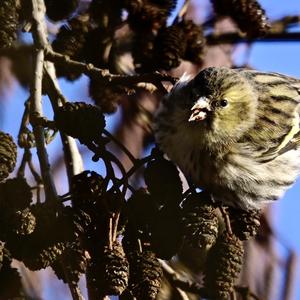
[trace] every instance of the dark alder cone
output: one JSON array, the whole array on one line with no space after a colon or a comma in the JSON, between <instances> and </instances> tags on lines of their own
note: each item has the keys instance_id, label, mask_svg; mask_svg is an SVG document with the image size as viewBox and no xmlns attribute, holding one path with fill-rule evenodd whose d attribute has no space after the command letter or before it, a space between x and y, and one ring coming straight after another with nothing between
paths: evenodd
<instances>
[{"instance_id":1,"label":"dark alder cone","mask_svg":"<svg viewBox=\"0 0 300 300\"><path fill-rule=\"evenodd\" d=\"M58 242L55 244L47 247L38 252L34 251L33 255L24 256L22 260L26 267L33 271L43 269L49 266L62 255L62 254L65 249L66 245L65 243Z\"/></svg>"},{"instance_id":2,"label":"dark alder cone","mask_svg":"<svg viewBox=\"0 0 300 300\"><path fill-rule=\"evenodd\" d=\"M155 41L154 48L155 63L157 68L167 70L178 67L180 63L181 58L184 56L187 44L186 40L186 36L182 29L177 25L172 25L172 26L160 29L158 33Z\"/></svg>"},{"instance_id":3,"label":"dark alder cone","mask_svg":"<svg viewBox=\"0 0 300 300\"><path fill-rule=\"evenodd\" d=\"M202 28L201 26L196 24L191 20L183 20L176 26L181 27L185 35L185 38L187 41L186 49L183 58L197 64L201 65L203 62L205 52L206 42L203 32Z\"/></svg>"},{"instance_id":4,"label":"dark alder cone","mask_svg":"<svg viewBox=\"0 0 300 300\"><path fill-rule=\"evenodd\" d=\"M112 34L100 27L97 27L92 29L87 33L82 55L87 63L90 63L97 67L102 68L107 68L107 64L109 49L111 47L113 38Z\"/></svg>"},{"instance_id":5,"label":"dark alder cone","mask_svg":"<svg viewBox=\"0 0 300 300\"><path fill-rule=\"evenodd\" d=\"M129 13L128 22L131 27L136 30L140 30L141 28L156 29L162 26L166 23L168 17L176 6L177 0L165 0L161 1L151 0L142 0L144 1L136 0L125 0L125 7Z\"/></svg>"},{"instance_id":6,"label":"dark alder cone","mask_svg":"<svg viewBox=\"0 0 300 300\"><path fill-rule=\"evenodd\" d=\"M230 206L229 211L230 219L231 223L231 227L234 234L241 240L247 240L252 237L256 235L259 229L260 225L260 218L261 214L260 210L254 210L246 211L238 209L232 208Z\"/></svg>"},{"instance_id":7,"label":"dark alder cone","mask_svg":"<svg viewBox=\"0 0 300 300\"><path fill-rule=\"evenodd\" d=\"M113 113L117 110L119 104L123 100L127 93L126 88L116 85L110 84L100 79L90 78L89 90L90 96L93 100L97 106L99 106L103 112L108 114Z\"/></svg>"},{"instance_id":8,"label":"dark alder cone","mask_svg":"<svg viewBox=\"0 0 300 300\"><path fill-rule=\"evenodd\" d=\"M13 232L18 235L26 235L30 234L34 231L36 224L36 219L34 215L32 213L29 208L23 209L25 210L15 212L11 217L10 222L9 222L11 226Z\"/></svg>"},{"instance_id":9,"label":"dark alder cone","mask_svg":"<svg viewBox=\"0 0 300 300\"><path fill-rule=\"evenodd\" d=\"M0 211L13 212L27 208L30 204L32 200L32 194L30 186L27 183L25 177L17 177L10 179L6 180L4 183L0 183Z\"/></svg>"},{"instance_id":10,"label":"dark alder cone","mask_svg":"<svg viewBox=\"0 0 300 300\"><path fill-rule=\"evenodd\" d=\"M148 4L146 1L140 8L137 12L130 12L130 10L129 9L128 23L131 28L138 31L142 29L145 30L153 30L165 25L168 17L168 13L167 11L160 8L160 7L156 5Z\"/></svg>"},{"instance_id":11,"label":"dark alder cone","mask_svg":"<svg viewBox=\"0 0 300 300\"><path fill-rule=\"evenodd\" d=\"M72 203L74 208L78 208L84 211L89 211L96 202L99 197L103 194L104 190L104 180L102 176L97 173L93 171L83 171L83 172L72 177L71 183L72 199Z\"/></svg>"},{"instance_id":12,"label":"dark alder cone","mask_svg":"<svg viewBox=\"0 0 300 300\"><path fill-rule=\"evenodd\" d=\"M84 144L88 144L94 141L99 141L103 130L105 126L105 119L103 114L99 107L89 104L82 102L68 102L62 106L56 111L54 119L59 130L75 138L78 138L80 142Z\"/></svg>"},{"instance_id":13,"label":"dark alder cone","mask_svg":"<svg viewBox=\"0 0 300 300\"><path fill-rule=\"evenodd\" d=\"M154 55L154 47L155 35L151 32L136 32L134 38L133 37L132 50L132 54L134 62L134 64L136 72L141 73L151 72L155 70Z\"/></svg>"},{"instance_id":14,"label":"dark alder cone","mask_svg":"<svg viewBox=\"0 0 300 300\"><path fill-rule=\"evenodd\" d=\"M1 1L0 10L0 50L11 47L13 43L16 40L17 34L18 16L17 1L15 0L3 0Z\"/></svg>"},{"instance_id":15,"label":"dark alder cone","mask_svg":"<svg viewBox=\"0 0 300 300\"><path fill-rule=\"evenodd\" d=\"M89 276L91 285L95 288L98 295L120 295L127 287L128 283L129 269L129 265L123 249L121 244L117 241L113 243L111 250L108 246L104 246L103 253L98 257L93 257L89 263Z\"/></svg>"},{"instance_id":16,"label":"dark alder cone","mask_svg":"<svg viewBox=\"0 0 300 300\"><path fill-rule=\"evenodd\" d=\"M144 1L134 0L124 0L124 5L126 9L127 10L131 13L134 14L138 13L141 9L144 3Z\"/></svg>"},{"instance_id":17,"label":"dark alder cone","mask_svg":"<svg viewBox=\"0 0 300 300\"><path fill-rule=\"evenodd\" d=\"M46 9L46 13L49 18L54 21L59 21L68 18L77 7L79 3L79 0L45 0Z\"/></svg>"},{"instance_id":18,"label":"dark alder cone","mask_svg":"<svg viewBox=\"0 0 300 300\"><path fill-rule=\"evenodd\" d=\"M122 20L122 0L109 0L111 1L103 0L92 0L89 11L91 16L96 23L103 29L107 31L113 31L115 27L121 24Z\"/></svg>"},{"instance_id":19,"label":"dark alder cone","mask_svg":"<svg viewBox=\"0 0 300 300\"><path fill-rule=\"evenodd\" d=\"M63 207L59 214L58 219L58 227L61 228L60 234L61 240L67 241L71 241L78 238L82 237L91 223L91 216L79 208L75 207L65 206L67 207Z\"/></svg>"},{"instance_id":20,"label":"dark alder cone","mask_svg":"<svg viewBox=\"0 0 300 300\"><path fill-rule=\"evenodd\" d=\"M217 238L218 232L218 219L215 212L215 208L211 202L201 193L197 194L193 194L189 195L183 203L183 230L186 241L192 246L196 248L209 248L215 244Z\"/></svg>"},{"instance_id":21,"label":"dark alder cone","mask_svg":"<svg viewBox=\"0 0 300 300\"><path fill-rule=\"evenodd\" d=\"M25 299L25 295L24 294L21 280L21 276L16 268L11 267L11 259L5 259L4 263L0 271L0 299L6 300L15 299L13 300L21 299Z\"/></svg>"},{"instance_id":22,"label":"dark alder cone","mask_svg":"<svg viewBox=\"0 0 300 300\"><path fill-rule=\"evenodd\" d=\"M132 293L137 300L154 300L159 290L161 285L162 275L163 275L161 266L154 252L147 250L140 252L136 250L128 251L127 255L129 262L130 273L129 282L129 288Z\"/></svg>"},{"instance_id":23,"label":"dark alder cone","mask_svg":"<svg viewBox=\"0 0 300 300\"><path fill-rule=\"evenodd\" d=\"M141 10L143 6L147 4L150 5L156 5L160 7L160 8L168 11L168 14L172 14L170 13L175 9L177 4L177 0L125 0L124 3L125 8L130 12L133 13L137 13Z\"/></svg>"},{"instance_id":24,"label":"dark alder cone","mask_svg":"<svg viewBox=\"0 0 300 300\"><path fill-rule=\"evenodd\" d=\"M156 221L158 212L158 208L153 198L146 191L146 190L141 188L133 193L133 195L128 199L127 204L127 210L129 221L135 227L137 231L140 230L142 231L149 230L149 227Z\"/></svg>"},{"instance_id":25,"label":"dark alder cone","mask_svg":"<svg viewBox=\"0 0 300 300\"><path fill-rule=\"evenodd\" d=\"M8 177L9 173L11 173L14 169L16 164L17 154L17 147L13 140L13 139L10 135L0 131L0 182L6 178Z\"/></svg>"},{"instance_id":26,"label":"dark alder cone","mask_svg":"<svg viewBox=\"0 0 300 300\"><path fill-rule=\"evenodd\" d=\"M21 280L21 278L17 269L11 267L12 259L10 252L2 245L1 246L1 254L0 281L0 299L6 300L15 299L24 299L24 295Z\"/></svg>"},{"instance_id":27,"label":"dark alder cone","mask_svg":"<svg viewBox=\"0 0 300 300\"><path fill-rule=\"evenodd\" d=\"M178 169L174 163L161 157L154 160L148 163L144 172L144 176L145 182L150 193L153 196L157 199L159 199L163 202L160 204L165 204L167 201L170 205L174 204L174 205L178 204L182 199L182 193L183 189L182 186L182 182L180 178Z\"/></svg>"},{"instance_id":28,"label":"dark alder cone","mask_svg":"<svg viewBox=\"0 0 300 300\"><path fill-rule=\"evenodd\" d=\"M151 227L151 245L152 249L156 254L159 258L168 260L178 253L182 245L183 241L183 232L181 216L181 209L177 206L166 205L160 209Z\"/></svg>"},{"instance_id":29,"label":"dark alder cone","mask_svg":"<svg viewBox=\"0 0 300 300\"><path fill-rule=\"evenodd\" d=\"M53 50L69 57L76 60L82 60L81 54L86 40L86 36L90 28L89 19L89 15L79 15L79 16L70 20L67 25L63 25L60 29L55 39L52 44ZM70 80L76 80L82 74L69 66L65 66L61 64L55 64L56 72L59 77L63 76Z\"/></svg>"},{"instance_id":30,"label":"dark alder cone","mask_svg":"<svg viewBox=\"0 0 300 300\"><path fill-rule=\"evenodd\" d=\"M77 284L80 278L81 274L85 273L88 261L88 259L85 253L85 250L80 247L79 243L69 243L66 247L62 254L51 266L54 271L56 275L59 279L63 280L64 283L67 283L71 281L72 284ZM65 271L68 275L68 279L66 278ZM63 262L64 268L62 265Z\"/></svg>"},{"instance_id":31,"label":"dark alder cone","mask_svg":"<svg viewBox=\"0 0 300 300\"><path fill-rule=\"evenodd\" d=\"M57 226L56 210L44 203L40 204L31 205L30 209L36 220L36 226L34 231L28 235L12 235L8 236L6 245L13 257L23 262L30 270L38 270L47 267L52 264L65 248L65 243L60 241L59 239L62 229Z\"/></svg>"},{"instance_id":32,"label":"dark alder cone","mask_svg":"<svg viewBox=\"0 0 300 300\"><path fill-rule=\"evenodd\" d=\"M256 0L211 0L214 7L215 12L220 15L227 15L231 17L237 24L241 31L245 32L248 37L258 37L263 36L267 33L270 28L270 25L266 16L265 11Z\"/></svg>"},{"instance_id":33,"label":"dark alder cone","mask_svg":"<svg viewBox=\"0 0 300 300\"><path fill-rule=\"evenodd\" d=\"M208 254L205 269L204 286L207 294L209 298L221 300L225 300L230 299L230 295L234 288L235 281L240 273L243 259L243 255L244 251L242 242L234 235L230 235L225 232L218 238L217 242Z\"/></svg>"},{"instance_id":34,"label":"dark alder cone","mask_svg":"<svg viewBox=\"0 0 300 300\"><path fill-rule=\"evenodd\" d=\"M41 247L40 243L42 242L34 238L24 238L20 240L10 240L8 247L12 252L13 257L23 262L30 270L34 271L38 270L43 269L51 265L62 254L65 249L66 244L61 242L57 242L49 246Z\"/></svg>"}]
</instances>

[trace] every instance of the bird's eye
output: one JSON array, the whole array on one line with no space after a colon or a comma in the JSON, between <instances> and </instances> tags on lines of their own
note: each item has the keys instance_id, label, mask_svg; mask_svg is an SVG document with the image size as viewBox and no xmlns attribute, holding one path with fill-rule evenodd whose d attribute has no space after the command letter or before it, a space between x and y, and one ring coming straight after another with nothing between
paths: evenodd
<instances>
[{"instance_id":1,"label":"bird's eye","mask_svg":"<svg viewBox=\"0 0 300 300\"><path fill-rule=\"evenodd\" d=\"M225 107L228 105L228 101L225 99L223 99L219 101L219 106L224 108Z\"/></svg>"}]
</instances>

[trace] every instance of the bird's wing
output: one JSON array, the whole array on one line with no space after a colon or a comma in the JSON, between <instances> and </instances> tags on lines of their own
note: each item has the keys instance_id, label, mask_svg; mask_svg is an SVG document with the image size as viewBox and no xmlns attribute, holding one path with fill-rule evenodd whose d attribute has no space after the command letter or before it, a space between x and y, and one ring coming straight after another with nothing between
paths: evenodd
<instances>
[{"instance_id":1,"label":"bird's wing","mask_svg":"<svg viewBox=\"0 0 300 300\"><path fill-rule=\"evenodd\" d=\"M253 83L258 92L259 98L259 104L257 110L258 117L254 128L248 137L255 144L262 146L254 155L259 162L267 162L272 160L288 151L300 147L300 119L299 115L300 109L300 81L294 78L276 73L267 73L252 71L247 73L247 76Z\"/></svg>"},{"instance_id":2,"label":"bird's wing","mask_svg":"<svg viewBox=\"0 0 300 300\"><path fill-rule=\"evenodd\" d=\"M297 119L295 116L295 122L288 133L287 133L278 145L274 147L272 147L265 151L260 153L257 158L257 161L262 162L268 162L285 153L291 150L297 149L300 145L300 137L299 120L299 115L298 115Z\"/></svg>"}]
</instances>

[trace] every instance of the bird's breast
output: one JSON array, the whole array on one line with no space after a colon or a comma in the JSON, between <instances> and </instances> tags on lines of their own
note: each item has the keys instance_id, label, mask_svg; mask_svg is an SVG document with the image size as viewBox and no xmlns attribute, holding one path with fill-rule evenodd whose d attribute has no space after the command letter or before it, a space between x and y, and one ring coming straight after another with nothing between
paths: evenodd
<instances>
[{"instance_id":1,"label":"bird's breast","mask_svg":"<svg viewBox=\"0 0 300 300\"><path fill-rule=\"evenodd\" d=\"M193 139L186 140L183 138L167 142L163 148L168 155L179 167L187 177L191 179L197 186L208 191L218 200L225 204L245 209L259 208L266 202L274 201L281 197L288 187L292 185L299 174L300 158L300 150L293 150L283 155L268 163L260 163L256 161L253 153L241 151L238 148L223 155L217 155L207 149L202 149L195 143L191 142Z\"/></svg>"}]
</instances>

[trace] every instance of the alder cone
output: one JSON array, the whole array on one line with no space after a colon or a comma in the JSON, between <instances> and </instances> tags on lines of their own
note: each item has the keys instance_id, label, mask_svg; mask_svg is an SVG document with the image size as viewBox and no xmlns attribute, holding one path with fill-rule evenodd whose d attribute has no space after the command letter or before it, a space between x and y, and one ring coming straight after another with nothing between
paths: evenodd
<instances>
[{"instance_id":1,"label":"alder cone","mask_svg":"<svg viewBox=\"0 0 300 300\"><path fill-rule=\"evenodd\" d=\"M186 242L188 242L192 247L197 248L202 248L207 249L214 245L216 241L218 233L218 219L215 212L215 207L210 201L206 199L202 192L198 194L193 194L189 195L183 203L183 230Z\"/></svg>"},{"instance_id":2,"label":"alder cone","mask_svg":"<svg viewBox=\"0 0 300 300\"><path fill-rule=\"evenodd\" d=\"M181 201L182 197L183 188L181 178L180 180L179 172L175 164L171 161L167 160L163 158L159 158L155 160L148 163L145 170L144 175L145 182L150 193L153 196L163 200L162 202L168 202L172 205L177 204ZM162 182L161 178L165 178Z\"/></svg>"},{"instance_id":3,"label":"alder cone","mask_svg":"<svg viewBox=\"0 0 300 300\"><path fill-rule=\"evenodd\" d=\"M64 283L68 283L68 280L72 282L72 284L77 284L80 278L81 274L85 273L87 266L88 260L85 254L85 250L80 247L79 243L69 243L66 247L62 254L51 266L54 271L56 275L59 279L63 280ZM66 276L65 272L67 272L68 278ZM62 263L65 265L63 269Z\"/></svg>"},{"instance_id":4,"label":"alder cone","mask_svg":"<svg viewBox=\"0 0 300 300\"><path fill-rule=\"evenodd\" d=\"M24 177L17 177L15 178L11 178L0 184L0 196L1 194L0 203L0 208L2 213L16 212L16 211L25 209L31 204L32 200L32 193L31 188Z\"/></svg>"},{"instance_id":5,"label":"alder cone","mask_svg":"<svg viewBox=\"0 0 300 300\"><path fill-rule=\"evenodd\" d=\"M76 60L83 60L82 56L82 52L86 41L87 34L90 29L89 16L87 15L79 15L79 16L68 21L68 24L61 27L55 39L52 44L53 50L69 57ZM65 77L71 81L78 79L82 73L77 70L69 66L67 67L63 64L55 64L57 77Z\"/></svg>"},{"instance_id":6,"label":"alder cone","mask_svg":"<svg viewBox=\"0 0 300 300\"><path fill-rule=\"evenodd\" d=\"M236 22L240 29L244 32L250 37L258 37L263 36L267 33L270 28L270 25L266 16L265 11L256 0L211 0L214 7L215 12L220 15L225 15L229 16Z\"/></svg>"},{"instance_id":7,"label":"alder cone","mask_svg":"<svg viewBox=\"0 0 300 300\"><path fill-rule=\"evenodd\" d=\"M155 41L154 48L154 55L156 64L159 69L170 70L170 69L178 67L185 53L186 47L187 45L186 36L181 27L176 25L172 25L172 26L164 28L159 31Z\"/></svg>"},{"instance_id":8,"label":"alder cone","mask_svg":"<svg viewBox=\"0 0 300 300\"><path fill-rule=\"evenodd\" d=\"M80 0L45 0L46 9L46 13L49 18L54 21L59 21L68 18L72 13L78 7L79 1Z\"/></svg>"},{"instance_id":9,"label":"alder cone","mask_svg":"<svg viewBox=\"0 0 300 300\"><path fill-rule=\"evenodd\" d=\"M203 64L206 47L206 39L205 39L202 27L200 25L196 24L191 20L182 20L178 25L183 31L185 35L187 42L185 53L183 58L199 65Z\"/></svg>"},{"instance_id":10,"label":"alder cone","mask_svg":"<svg viewBox=\"0 0 300 300\"><path fill-rule=\"evenodd\" d=\"M122 246L119 242L114 242L111 250L108 246L104 246L103 253L98 257L92 257L88 267L89 276L89 280L98 295L118 295L122 294L127 287L128 283L129 269L129 265Z\"/></svg>"},{"instance_id":11,"label":"alder cone","mask_svg":"<svg viewBox=\"0 0 300 300\"><path fill-rule=\"evenodd\" d=\"M7 178L10 172L11 173L14 169L16 164L17 154L17 147L13 140L13 138L8 134L1 131L0 132L0 182ZM1 46L1 40L0 42L0 48Z\"/></svg>"},{"instance_id":12,"label":"alder cone","mask_svg":"<svg viewBox=\"0 0 300 300\"><path fill-rule=\"evenodd\" d=\"M11 47L14 41L16 40L17 36L17 32L18 20L19 16L17 6L17 1L15 0L3 0L1 1L0 10L0 50Z\"/></svg>"},{"instance_id":13,"label":"alder cone","mask_svg":"<svg viewBox=\"0 0 300 300\"><path fill-rule=\"evenodd\" d=\"M156 257L155 253L149 250L141 252L135 250L127 253L130 269L129 288L137 300L154 300L160 288L163 273L159 262Z\"/></svg>"},{"instance_id":14,"label":"alder cone","mask_svg":"<svg viewBox=\"0 0 300 300\"><path fill-rule=\"evenodd\" d=\"M204 286L208 295L213 299L224 300L230 299L230 295L234 288L234 284L240 273L242 265L244 251L242 242L235 236L225 233L218 238L217 242L208 254L204 274L205 274L204 281Z\"/></svg>"},{"instance_id":15,"label":"alder cone","mask_svg":"<svg viewBox=\"0 0 300 300\"><path fill-rule=\"evenodd\" d=\"M105 119L103 114L100 108L96 106L82 102L68 102L62 106L56 111L54 119L58 128L65 133L75 138L78 138L81 143L86 144L100 139L103 130L105 126Z\"/></svg>"},{"instance_id":16,"label":"alder cone","mask_svg":"<svg viewBox=\"0 0 300 300\"><path fill-rule=\"evenodd\" d=\"M260 225L260 218L261 214L260 210L254 210L246 211L230 207L229 212L232 230L235 235L241 240L247 240L256 235L259 229Z\"/></svg>"},{"instance_id":17,"label":"alder cone","mask_svg":"<svg viewBox=\"0 0 300 300\"><path fill-rule=\"evenodd\" d=\"M27 235L31 234L34 230L36 225L36 219L34 215L32 213L29 208L23 209L25 210L15 212L11 217L10 222L9 222L11 226L13 232L18 235Z\"/></svg>"}]
</instances>

